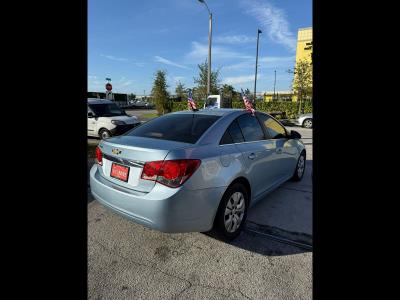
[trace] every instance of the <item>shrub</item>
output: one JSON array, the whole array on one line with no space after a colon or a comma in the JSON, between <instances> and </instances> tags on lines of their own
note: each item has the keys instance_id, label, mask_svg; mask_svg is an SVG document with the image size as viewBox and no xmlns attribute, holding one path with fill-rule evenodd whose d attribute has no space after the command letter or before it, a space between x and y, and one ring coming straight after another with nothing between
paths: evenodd
<instances>
[{"instance_id":1,"label":"shrub","mask_svg":"<svg viewBox=\"0 0 400 300\"><path fill-rule=\"evenodd\" d=\"M298 108L299 102L257 102L256 106L256 110L268 113L278 111L285 112L287 118L295 118L298 113ZM173 102L173 111L178 111L187 110L187 102L186 101L182 102ZM303 103L304 113L312 113L312 101L307 101ZM243 101L236 101L232 103L232 108L239 108L244 109L244 105ZM203 108L204 101L195 101L199 109Z\"/></svg>"}]
</instances>

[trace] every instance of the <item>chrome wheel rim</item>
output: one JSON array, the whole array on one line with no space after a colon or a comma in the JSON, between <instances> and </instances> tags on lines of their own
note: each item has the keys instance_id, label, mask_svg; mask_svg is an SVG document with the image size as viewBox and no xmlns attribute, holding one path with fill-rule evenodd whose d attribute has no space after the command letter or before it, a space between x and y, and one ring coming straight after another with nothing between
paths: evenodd
<instances>
[{"instance_id":1,"label":"chrome wheel rim","mask_svg":"<svg viewBox=\"0 0 400 300\"><path fill-rule=\"evenodd\" d=\"M303 174L305 165L305 160L303 155L302 154L299 158L298 164L297 167L297 174L299 178L301 178Z\"/></svg>"},{"instance_id":2,"label":"chrome wheel rim","mask_svg":"<svg viewBox=\"0 0 400 300\"><path fill-rule=\"evenodd\" d=\"M312 125L312 121L310 120L306 120L305 122L305 126L306 128L310 128Z\"/></svg>"},{"instance_id":3,"label":"chrome wheel rim","mask_svg":"<svg viewBox=\"0 0 400 300\"><path fill-rule=\"evenodd\" d=\"M226 230L230 233L234 233L240 226L244 216L245 208L245 200L243 194L240 192L236 192L231 195L231 196L227 203L224 215L224 222Z\"/></svg>"}]
</instances>

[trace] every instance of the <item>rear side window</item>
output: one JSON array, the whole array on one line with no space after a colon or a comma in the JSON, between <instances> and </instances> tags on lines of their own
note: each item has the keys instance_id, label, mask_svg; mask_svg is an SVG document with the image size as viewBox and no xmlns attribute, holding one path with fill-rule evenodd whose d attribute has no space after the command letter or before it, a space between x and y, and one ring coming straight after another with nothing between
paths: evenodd
<instances>
[{"instance_id":1,"label":"rear side window","mask_svg":"<svg viewBox=\"0 0 400 300\"><path fill-rule=\"evenodd\" d=\"M208 128L214 124L216 120L220 118L219 116L195 114L168 114L150 121L130 131L125 135L153 138L158 139L175 141L194 144L198 141L198 140Z\"/></svg>"},{"instance_id":2,"label":"rear side window","mask_svg":"<svg viewBox=\"0 0 400 300\"><path fill-rule=\"evenodd\" d=\"M259 120L263 123L266 130L269 136L269 138L274 139L284 138L286 137L286 133L285 128L281 125L275 120L269 116L264 114L258 114Z\"/></svg>"},{"instance_id":3,"label":"rear side window","mask_svg":"<svg viewBox=\"0 0 400 300\"><path fill-rule=\"evenodd\" d=\"M240 127L246 142L253 141L264 140L264 133L256 117L247 113L237 118Z\"/></svg>"},{"instance_id":4,"label":"rear side window","mask_svg":"<svg viewBox=\"0 0 400 300\"><path fill-rule=\"evenodd\" d=\"M226 144L232 144L233 142L233 140L231 136L228 131L228 129L223 136L220 142L221 145Z\"/></svg>"},{"instance_id":5,"label":"rear side window","mask_svg":"<svg viewBox=\"0 0 400 300\"><path fill-rule=\"evenodd\" d=\"M226 144L239 143L244 142L244 138L242 134L241 130L236 120L234 120L228 128L222 138L220 144Z\"/></svg>"}]
</instances>

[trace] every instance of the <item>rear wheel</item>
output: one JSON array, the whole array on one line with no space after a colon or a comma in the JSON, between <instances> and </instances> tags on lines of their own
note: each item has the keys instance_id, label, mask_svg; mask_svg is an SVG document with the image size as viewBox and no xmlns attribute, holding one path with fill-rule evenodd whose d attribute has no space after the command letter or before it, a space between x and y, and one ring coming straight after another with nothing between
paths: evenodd
<instances>
[{"instance_id":1,"label":"rear wheel","mask_svg":"<svg viewBox=\"0 0 400 300\"><path fill-rule=\"evenodd\" d=\"M304 120L302 125L304 126L302 127L308 128L312 128L312 119L308 119Z\"/></svg>"},{"instance_id":2,"label":"rear wheel","mask_svg":"<svg viewBox=\"0 0 400 300\"><path fill-rule=\"evenodd\" d=\"M247 209L249 201L248 196L247 190L243 185L239 183L235 183L227 189L222 199L217 212L214 222L214 231L218 237L228 241L232 240L238 236L242 230L246 220L247 216Z\"/></svg>"},{"instance_id":3,"label":"rear wheel","mask_svg":"<svg viewBox=\"0 0 400 300\"><path fill-rule=\"evenodd\" d=\"M111 137L111 135L110 131L109 131L106 129L101 129L99 132L99 137L102 139L106 139L110 137Z\"/></svg>"}]
</instances>

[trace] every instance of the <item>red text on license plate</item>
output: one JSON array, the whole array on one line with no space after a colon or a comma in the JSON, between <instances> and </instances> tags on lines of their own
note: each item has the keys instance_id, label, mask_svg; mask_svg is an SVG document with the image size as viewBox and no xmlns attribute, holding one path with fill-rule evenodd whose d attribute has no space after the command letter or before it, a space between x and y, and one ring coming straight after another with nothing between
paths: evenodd
<instances>
[{"instance_id":1,"label":"red text on license plate","mask_svg":"<svg viewBox=\"0 0 400 300\"><path fill-rule=\"evenodd\" d=\"M113 163L111 168L111 172L110 176L121 180L126 182L128 181L129 171L129 167L127 167L117 164Z\"/></svg>"}]
</instances>

